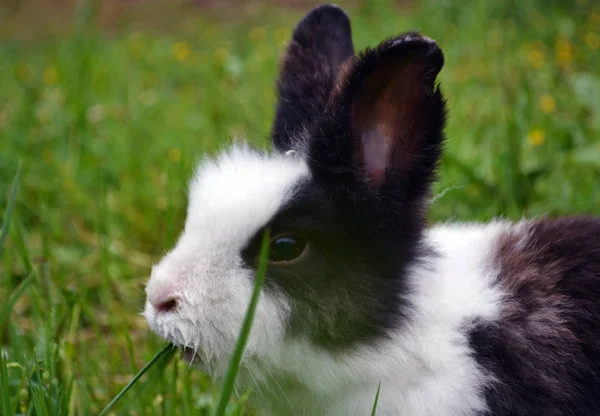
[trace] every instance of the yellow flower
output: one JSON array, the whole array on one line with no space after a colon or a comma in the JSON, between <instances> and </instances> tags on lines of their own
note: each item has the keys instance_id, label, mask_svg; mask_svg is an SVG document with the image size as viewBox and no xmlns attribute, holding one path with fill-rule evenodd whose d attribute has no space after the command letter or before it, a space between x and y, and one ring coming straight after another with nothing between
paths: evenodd
<instances>
[{"instance_id":1,"label":"yellow flower","mask_svg":"<svg viewBox=\"0 0 600 416\"><path fill-rule=\"evenodd\" d=\"M543 66L544 58L544 53L542 50L538 49L532 49L527 53L527 58L530 64L535 68L539 69Z\"/></svg>"},{"instance_id":2,"label":"yellow flower","mask_svg":"<svg viewBox=\"0 0 600 416\"><path fill-rule=\"evenodd\" d=\"M589 32L586 36L585 41L589 48L593 50L597 49L600 45L600 36L597 34L593 32Z\"/></svg>"},{"instance_id":3,"label":"yellow flower","mask_svg":"<svg viewBox=\"0 0 600 416\"><path fill-rule=\"evenodd\" d=\"M261 42L266 40L267 36L267 32L265 28L263 27L256 27L252 29L251 29L248 35L249 38L251 42L256 43Z\"/></svg>"},{"instance_id":4,"label":"yellow flower","mask_svg":"<svg viewBox=\"0 0 600 416\"><path fill-rule=\"evenodd\" d=\"M192 52L191 48L190 47L187 43L183 42L177 42L173 45L172 49L172 53L176 60L181 62L187 59L188 59Z\"/></svg>"},{"instance_id":5,"label":"yellow flower","mask_svg":"<svg viewBox=\"0 0 600 416\"><path fill-rule=\"evenodd\" d=\"M556 43L556 55L557 61L560 65L564 67L568 67L571 63L574 57L573 45L569 42L565 40L558 40Z\"/></svg>"},{"instance_id":6,"label":"yellow flower","mask_svg":"<svg viewBox=\"0 0 600 416\"><path fill-rule=\"evenodd\" d=\"M43 80L45 84L49 86L52 85L56 84L58 80L58 71L53 67L48 67L44 69L43 74Z\"/></svg>"},{"instance_id":7,"label":"yellow flower","mask_svg":"<svg viewBox=\"0 0 600 416\"><path fill-rule=\"evenodd\" d=\"M275 31L274 36L274 40L278 43L282 44L287 42L289 37L290 30L288 28L284 27L280 27Z\"/></svg>"},{"instance_id":8,"label":"yellow flower","mask_svg":"<svg viewBox=\"0 0 600 416\"><path fill-rule=\"evenodd\" d=\"M543 129L534 129L529 133L527 138L530 144L536 147L537 147L543 144L545 140L545 133Z\"/></svg>"},{"instance_id":9,"label":"yellow flower","mask_svg":"<svg viewBox=\"0 0 600 416\"><path fill-rule=\"evenodd\" d=\"M216 61L220 63L224 63L229 57L230 53L229 52L226 48L222 47L221 47L214 52L213 56Z\"/></svg>"},{"instance_id":10,"label":"yellow flower","mask_svg":"<svg viewBox=\"0 0 600 416\"><path fill-rule=\"evenodd\" d=\"M555 100L551 95L547 94L546 94L541 97L540 101L540 105L542 109L545 113L553 113L556 108L556 104Z\"/></svg>"},{"instance_id":11,"label":"yellow flower","mask_svg":"<svg viewBox=\"0 0 600 416\"><path fill-rule=\"evenodd\" d=\"M24 414L27 408L27 404L29 403L30 396L29 391L27 388L22 388L19 393L19 397L20 409L26 409L21 411L23 412Z\"/></svg>"},{"instance_id":12,"label":"yellow flower","mask_svg":"<svg viewBox=\"0 0 600 416\"><path fill-rule=\"evenodd\" d=\"M181 150L178 148L171 148L168 153L168 157L171 162L177 164L181 159Z\"/></svg>"}]
</instances>

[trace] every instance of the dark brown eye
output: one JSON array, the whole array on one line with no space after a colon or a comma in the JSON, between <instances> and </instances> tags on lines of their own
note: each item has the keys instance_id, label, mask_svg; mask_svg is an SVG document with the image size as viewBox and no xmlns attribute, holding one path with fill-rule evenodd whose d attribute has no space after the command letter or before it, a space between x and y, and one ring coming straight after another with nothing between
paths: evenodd
<instances>
[{"instance_id":1,"label":"dark brown eye","mask_svg":"<svg viewBox=\"0 0 600 416\"><path fill-rule=\"evenodd\" d=\"M283 235L273 239L270 246L269 259L271 263L280 263L291 262L299 258L306 250L307 246L307 242L304 238L294 235Z\"/></svg>"}]
</instances>

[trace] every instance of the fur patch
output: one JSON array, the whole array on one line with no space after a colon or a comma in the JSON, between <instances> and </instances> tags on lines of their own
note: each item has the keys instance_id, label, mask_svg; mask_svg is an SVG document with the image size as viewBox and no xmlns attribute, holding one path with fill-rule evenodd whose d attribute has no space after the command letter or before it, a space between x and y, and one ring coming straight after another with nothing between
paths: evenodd
<instances>
[{"instance_id":1,"label":"fur patch","mask_svg":"<svg viewBox=\"0 0 600 416\"><path fill-rule=\"evenodd\" d=\"M600 414L600 301L600 220L588 218L565 218L557 220L542 220L522 224L513 231L507 231L498 238L495 265L500 271L497 283L507 294L500 318L496 321L479 321L471 334L471 343L478 361L498 382L486 387L486 398L492 415L538 414L569 415Z\"/></svg>"}]
</instances>

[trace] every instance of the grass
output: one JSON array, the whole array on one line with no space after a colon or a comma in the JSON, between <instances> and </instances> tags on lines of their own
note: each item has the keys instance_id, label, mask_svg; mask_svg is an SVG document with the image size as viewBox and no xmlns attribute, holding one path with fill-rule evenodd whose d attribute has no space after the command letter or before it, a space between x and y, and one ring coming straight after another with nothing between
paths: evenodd
<instances>
[{"instance_id":1,"label":"grass","mask_svg":"<svg viewBox=\"0 0 600 416\"><path fill-rule=\"evenodd\" d=\"M0 258L0 299L9 299L10 313L0 332L0 408L4 414L98 414L165 344L152 335L140 314L144 299L143 286L152 265L174 242L184 220L186 183L195 163L203 155L213 153L237 136L246 136L253 143L266 146L275 103L274 86L278 60L293 27L305 10L251 4L234 12L154 2L150 13L143 8L103 30L97 22L98 12L91 3L54 25L46 14L24 15L16 1L13 9L0 9L0 70L0 207L13 215L2 215L2 229L6 234ZM600 214L597 180L600 176L600 8L591 1L473 1L425 0L401 7L387 0L349 2L357 48L362 48L400 31L416 28L439 41L447 57L440 81L450 104L449 139L432 208L431 220L486 220L498 216L512 217L581 213ZM120 415L208 415L215 410L220 391L199 371L190 371L181 360L158 362L111 411ZM10 190L21 160L22 166L17 197ZM21 25L29 17L45 28L36 32L33 25Z\"/></svg>"},{"instance_id":2,"label":"grass","mask_svg":"<svg viewBox=\"0 0 600 416\"><path fill-rule=\"evenodd\" d=\"M166 359L172 355L175 350L175 346L171 344L167 344L162 350L153 357L119 393L111 401L100 413L99 416L103 416L107 414L115 405L137 382L146 372L162 359Z\"/></svg>"},{"instance_id":3,"label":"grass","mask_svg":"<svg viewBox=\"0 0 600 416\"><path fill-rule=\"evenodd\" d=\"M268 262L270 237L271 233L267 228L264 234L259 256L259 262L253 292L242 325L225 377L216 409L215 416L220 416L225 415L226 410L233 392L236 379L251 327L259 297L266 274Z\"/></svg>"},{"instance_id":4,"label":"grass","mask_svg":"<svg viewBox=\"0 0 600 416\"><path fill-rule=\"evenodd\" d=\"M380 392L381 382L378 385L377 391L375 397L371 414L371 416L376 416L378 401Z\"/></svg>"}]
</instances>

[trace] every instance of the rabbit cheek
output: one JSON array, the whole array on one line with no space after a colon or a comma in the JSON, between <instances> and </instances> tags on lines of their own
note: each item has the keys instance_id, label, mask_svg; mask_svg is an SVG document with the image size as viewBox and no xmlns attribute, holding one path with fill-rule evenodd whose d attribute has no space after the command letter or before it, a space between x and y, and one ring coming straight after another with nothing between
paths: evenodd
<instances>
[{"instance_id":1,"label":"rabbit cheek","mask_svg":"<svg viewBox=\"0 0 600 416\"><path fill-rule=\"evenodd\" d=\"M294 301L293 312L290 317L290 336L302 339L308 338L313 344L331 352L347 350L359 345L375 343L380 339L386 337L389 331L403 323L403 316L409 309L402 296L404 280L398 279L385 279L373 272L374 265L359 260L355 263L339 263L329 258L322 258L314 261L322 266L303 271L298 269L290 270L287 276L282 272L278 273L271 269L270 276ZM314 269L319 270L319 274L314 274Z\"/></svg>"}]
</instances>

